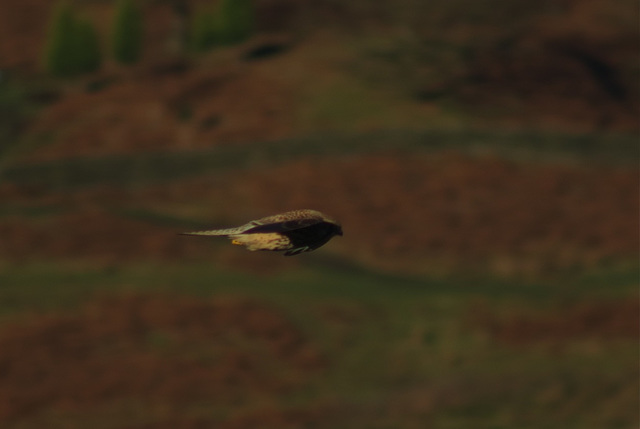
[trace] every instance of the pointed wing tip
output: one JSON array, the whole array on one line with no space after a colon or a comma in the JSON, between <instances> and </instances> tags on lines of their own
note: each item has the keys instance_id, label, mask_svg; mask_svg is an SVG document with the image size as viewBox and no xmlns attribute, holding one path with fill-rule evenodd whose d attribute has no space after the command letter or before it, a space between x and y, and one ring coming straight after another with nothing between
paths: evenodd
<instances>
[{"instance_id":1,"label":"pointed wing tip","mask_svg":"<svg viewBox=\"0 0 640 429\"><path fill-rule=\"evenodd\" d=\"M222 231L216 230L212 230L210 231L202 231L180 232L176 234L178 235L193 236L219 236L224 237L230 235L225 232L223 234Z\"/></svg>"}]
</instances>

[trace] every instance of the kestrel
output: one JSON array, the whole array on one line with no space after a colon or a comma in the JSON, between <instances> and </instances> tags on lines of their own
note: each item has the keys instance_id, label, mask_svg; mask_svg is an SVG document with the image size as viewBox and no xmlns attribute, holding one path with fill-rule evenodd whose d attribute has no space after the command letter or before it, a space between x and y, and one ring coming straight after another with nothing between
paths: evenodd
<instances>
[{"instance_id":1,"label":"kestrel","mask_svg":"<svg viewBox=\"0 0 640 429\"><path fill-rule=\"evenodd\" d=\"M291 211L262 218L234 228L189 232L182 235L213 236L223 236L231 239L233 244L245 246L249 250L285 251L284 255L289 256L317 249L326 243L335 235L343 235L341 225L333 219L322 213L315 210L306 209Z\"/></svg>"}]
</instances>

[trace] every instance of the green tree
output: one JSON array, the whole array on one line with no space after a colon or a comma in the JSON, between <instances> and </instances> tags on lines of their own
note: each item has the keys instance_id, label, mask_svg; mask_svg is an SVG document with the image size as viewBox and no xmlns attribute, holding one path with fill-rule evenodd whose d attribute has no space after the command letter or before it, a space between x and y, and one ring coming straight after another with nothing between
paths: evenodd
<instances>
[{"instance_id":1,"label":"green tree","mask_svg":"<svg viewBox=\"0 0 640 429\"><path fill-rule=\"evenodd\" d=\"M69 77L82 73L95 71L100 67L101 57L98 37L90 22L77 19L71 6L67 2L59 4L54 13L45 53L45 69L54 76Z\"/></svg>"},{"instance_id":2,"label":"green tree","mask_svg":"<svg viewBox=\"0 0 640 429\"><path fill-rule=\"evenodd\" d=\"M204 8L196 12L191 25L191 45L195 51L205 51L210 48L215 44L218 37L216 27L216 15L214 10L210 8Z\"/></svg>"},{"instance_id":3,"label":"green tree","mask_svg":"<svg viewBox=\"0 0 640 429\"><path fill-rule=\"evenodd\" d=\"M48 41L45 52L45 69L53 75L63 77L72 75L77 72L77 64L74 49L73 50L75 36L74 34L75 28L72 7L65 2L58 5L54 12L47 39Z\"/></svg>"},{"instance_id":4,"label":"green tree","mask_svg":"<svg viewBox=\"0 0 640 429\"><path fill-rule=\"evenodd\" d=\"M100 67L102 60L99 41L97 34L90 22L81 20L75 22L74 35L75 33L75 43L77 67L80 72L92 72L96 70Z\"/></svg>"},{"instance_id":5,"label":"green tree","mask_svg":"<svg viewBox=\"0 0 640 429\"><path fill-rule=\"evenodd\" d=\"M225 44L232 44L241 42L249 38L254 28L254 6L252 0L222 0L217 19L217 33L220 43Z\"/></svg>"},{"instance_id":6,"label":"green tree","mask_svg":"<svg viewBox=\"0 0 640 429\"><path fill-rule=\"evenodd\" d=\"M119 0L117 4L113 26L113 51L115 59L120 62L126 64L131 64L136 62L139 58L141 49L142 33L142 16L140 11L132 0Z\"/></svg>"}]
</instances>

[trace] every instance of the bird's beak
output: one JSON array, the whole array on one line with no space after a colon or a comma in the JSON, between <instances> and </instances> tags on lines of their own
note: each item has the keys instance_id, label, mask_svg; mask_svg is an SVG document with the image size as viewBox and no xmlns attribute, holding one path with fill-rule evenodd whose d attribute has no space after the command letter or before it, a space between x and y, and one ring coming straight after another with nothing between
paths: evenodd
<instances>
[{"instance_id":1,"label":"bird's beak","mask_svg":"<svg viewBox=\"0 0 640 429\"><path fill-rule=\"evenodd\" d=\"M338 228L337 235L342 236L343 236L343 232L341 228L339 230Z\"/></svg>"}]
</instances>

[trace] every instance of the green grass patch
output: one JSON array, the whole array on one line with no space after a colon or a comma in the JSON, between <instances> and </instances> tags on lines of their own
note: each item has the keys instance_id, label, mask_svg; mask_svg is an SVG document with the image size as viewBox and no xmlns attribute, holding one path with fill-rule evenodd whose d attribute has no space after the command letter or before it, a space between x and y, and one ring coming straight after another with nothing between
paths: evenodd
<instances>
[{"instance_id":1,"label":"green grass patch","mask_svg":"<svg viewBox=\"0 0 640 429\"><path fill-rule=\"evenodd\" d=\"M637 347L634 338L570 337L558 342L541 341L509 345L496 340L484 326L475 326L467 317L474 302L482 299L492 311L508 313L512 308L522 308L543 315L550 311L563 311L564 305L590 299L597 303L606 289L612 298L634 297L638 282L630 282L638 267L619 267L568 279L531 282L493 279L407 277L384 274L321 257L303 268L265 277L231 271L204 264L169 265L141 264L106 269L72 263L5 266L0 272L0 321L14 320L35 311L72 311L83 302L105 295L134 293L201 296L204 300L215 295L252 297L282 311L326 358L326 368L309 376L309 381L297 390L283 391L267 399L250 395L236 405L216 406L214 400L177 404L168 417L159 412L158 404L140 397L125 400L136 416L124 411L118 399L93 408L61 411L52 410L37 414L14 427L36 427L44 417L57 415L66 426L76 423L92 427L117 428L130 417L141 424L188 415L211 421L262 408L266 402L271 409L312 409L328 405L330 411L313 426L321 428L398 427L419 427L427 421L432 428L549 428L630 427L637 417ZM154 330L142 339L149 353L177 355L193 353L198 347L176 346L174 333ZM250 349L255 345L242 343L238 346Z\"/></svg>"},{"instance_id":2,"label":"green grass patch","mask_svg":"<svg viewBox=\"0 0 640 429\"><path fill-rule=\"evenodd\" d=\"M145 154L70 159L36 164L24 164L14 163L5 167L0 173L0 180L27 185L37 185L47 189L67 189L104 184L115 185L136 185L169 181L182 178L263 165L272 165L307 156L334 156L388 151L417 153L426 153L443 150L452 150L474 154L495 154L501 157L529 162L564 162L606 164L633 167L639 157L636 136L616 135L603 136L587 135L543 134L537 132L495 133L472 131L455 132L449 131L431 131L387 130L374 133L319 135L309 137L236 146L222 146L212 149L193 151L170 151Z\"/></svg>"},{"instance_id":3,"label":"green grass patch","mask_svg":"<svg viewBox=\"0 0 640 429\"><path fill-rule=\"evenodd\" d=\"M627 264L577 276L536 281L499 279L481 275L438 278L398 275L376 271L354 264L337 262L331 258L321 256L311 260L305 268L265 277L223 269L209 264L158 265L153 263L114 267L69 262L51 263L32 263L24 265L5 265L0 272L0 313L5 314L35 308L52 308L72 306L99 292L143 292L180 293L200 295L224 294L247 295L269 300L294 308L299 302L322 300L344 300L386 306L393 304L402 306L420 299L430 301L465 301L470 299L485 298L498 302L526 302L536 305L562 300L573 300L581 298L619 298L636 292L638 269L637 265Z\"/></svg>"}]
</instances>

